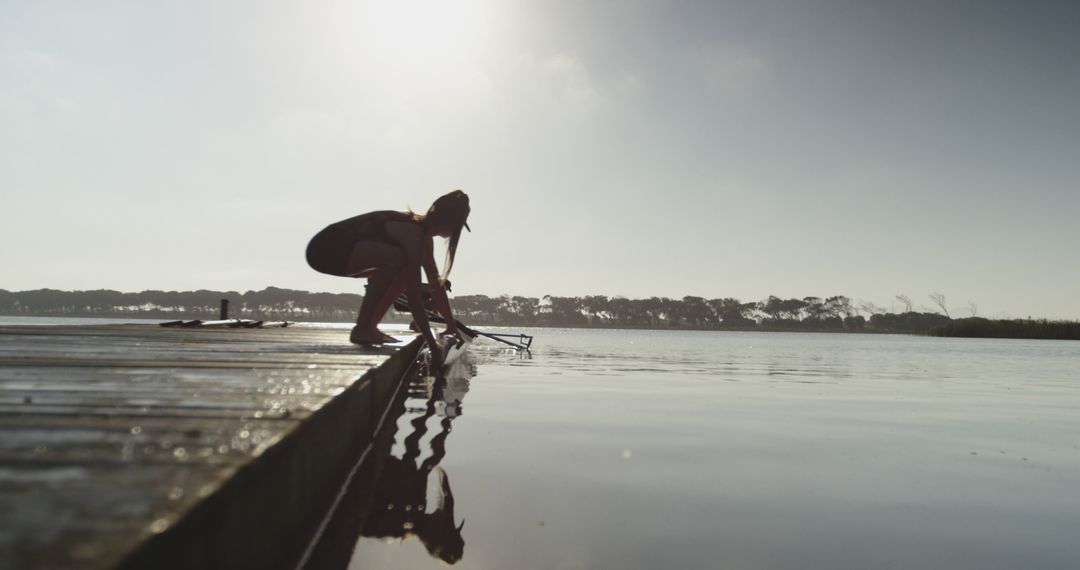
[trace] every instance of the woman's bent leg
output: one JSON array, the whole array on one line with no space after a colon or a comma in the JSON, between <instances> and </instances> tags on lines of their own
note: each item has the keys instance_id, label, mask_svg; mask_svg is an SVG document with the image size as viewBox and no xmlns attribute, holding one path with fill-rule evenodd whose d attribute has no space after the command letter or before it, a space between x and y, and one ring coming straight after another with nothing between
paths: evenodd
<instances>
[{"instance_id":1,"label":"woman's bent leg","mask_svg":"<svg viewBox=\"0 0 1080 570\"><path fill-rule=\"evenodd\" d=\"M375 242L361 242L355 246L346 269L348 275L356 277L368 277L368 283L356 324L350 336L350 341L359 344L380 344L386 342L393 342L393 338L380 332L377 325L388 309L388 305L384 307L382 301L392 291L403 287L404 281L402 272L405 265L404 255L399 248L386 244Z\"/></svg>"},{"instance_id":2,"label":"woman's bent leg","mask_svg":"<svg viewBox=\"0 0 1080 570\"><path fill-rule=\"evenodd\" d=\"M358 315L357 322L350 337L350 341L359 344L380 344L386 342L397 342L394 338L387 335L378 330L378 325L391 305L384 302L387 297L394 299L404 288L404 277L403 272L400 268L394 269L386 268L369 277L363 301Z\"/></svg>"},{"instance_id":3,"label":"woman's bent leg","mask_svg":"<svg viewBox=\"0 0 1080 570\"><path fill-rule=\"evenodd\" d=\"M375 313L379 315L385 315L389 309L403 292L406 286L405 274L403 270L399 275L398 278L382 295L374 309Z\"/></svg>"}]
</instances>

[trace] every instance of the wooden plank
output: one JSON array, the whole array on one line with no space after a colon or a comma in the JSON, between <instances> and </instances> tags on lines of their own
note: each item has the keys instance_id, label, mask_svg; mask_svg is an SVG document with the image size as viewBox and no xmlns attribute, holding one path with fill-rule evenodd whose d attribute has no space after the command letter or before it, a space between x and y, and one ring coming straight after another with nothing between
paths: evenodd
<instances>
[{"instance_id":1,"label":"wooden plank","mask_svg":"<svg viewBox=\"0 0 1080 570\"><path fill-rule=\"evenodd\" d=\"M297 534L316 517L342 466L372 438L373 418L419 348L366 350L348 344L345 331L296 328L266 329L171 329L148 325L0 327L0 568L111 568L124 564L183 567L222 567L257 562L263 567L284 567L299 545L282 544L256 548L261 532ZM254 524L273 501L284 501L275 520Z\"/></svg>"}]
</instances>

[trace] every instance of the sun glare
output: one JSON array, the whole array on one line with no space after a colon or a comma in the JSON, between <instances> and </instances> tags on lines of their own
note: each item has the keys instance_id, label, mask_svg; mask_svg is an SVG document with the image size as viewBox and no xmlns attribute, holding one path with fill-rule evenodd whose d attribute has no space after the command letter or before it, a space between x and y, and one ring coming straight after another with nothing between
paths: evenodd
<instances>
[{"instance_id":1,"label":"sun glare","mask_svg":"<svg viewBox=\"0 0 1080 570\"><path fill-rule=\"evenodd\" d=\"M356 16L359 22L357 39L364 50L364 58L370 62L402 72L428 74L450 71L463 65L478 56L486 43L491 23L491 7L488 0L462 0L453 2L442 0L384 0L367 2Z\"/></svg>"}]
</instances>

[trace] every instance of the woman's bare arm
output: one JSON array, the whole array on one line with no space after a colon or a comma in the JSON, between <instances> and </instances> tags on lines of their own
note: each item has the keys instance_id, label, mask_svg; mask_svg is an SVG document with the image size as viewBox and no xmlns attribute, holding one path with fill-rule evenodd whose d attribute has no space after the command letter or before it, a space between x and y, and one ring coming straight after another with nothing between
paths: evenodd
<instances>
[{"instance_id":1,"label":"woman's bare arm","mask_svg":"<svg viewBox=\"0 0 1080 570\"><path fill-rule=\"evenodd\" d=\"M430 257L431 238L425 235L417 225L408 223L400 222L387 222L386 227L387 234L398 243L405 254L405 266L402 271L405 282L405 290L409 303L410 310L419 330L431 348L433 357L437 356L441 362L441 351L431 330L430 324L424 307L420 277L421 267L426 257Z\"/></svg>"},{"instance_id":2,"label":"woman's bare arm","mask_svg":"<svg viewBox=\"0 0 1080 570\"><path fill-rule=\"evenodd\" d=\"M456 321L453 316L444 285L439 277L438 269L434 260L433 251L433 247L428 250L423 263L424 270L426 274L432 301L436 309L445 319L447 333L458 335Z\"/></svg>"}]
</instances>

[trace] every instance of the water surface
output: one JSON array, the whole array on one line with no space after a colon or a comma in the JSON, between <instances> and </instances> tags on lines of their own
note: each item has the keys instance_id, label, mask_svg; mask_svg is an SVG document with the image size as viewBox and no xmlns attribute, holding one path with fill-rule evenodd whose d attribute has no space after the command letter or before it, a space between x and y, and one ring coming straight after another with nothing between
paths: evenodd
<instances>
[{"instance_id":1,"label":"water surface","mask_svg":"<svg viewBox=\"0 0 1080 570\"><path fill-rule=\"evenodd\" d=\"M394 459L411 461L429 487L422 505L431 522L422 541L418 530L359 539L350 568L432 568L444 565L433 553L466 568L1064 568L1080 561L1080 414L1080 343L857 335L537 329L532 358L523 358L492 343L477 343L469 355L475 376L454 379L436 399L417 385L399 424Z\"/></svg>"}]
</instances>

